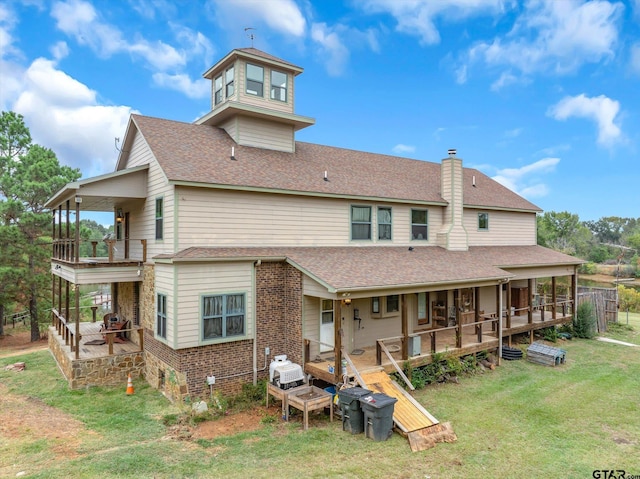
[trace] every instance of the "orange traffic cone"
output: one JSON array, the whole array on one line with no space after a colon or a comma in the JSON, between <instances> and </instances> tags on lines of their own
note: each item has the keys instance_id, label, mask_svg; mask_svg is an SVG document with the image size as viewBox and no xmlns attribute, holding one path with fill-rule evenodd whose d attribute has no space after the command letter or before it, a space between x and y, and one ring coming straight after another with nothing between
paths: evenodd
<instances>
[{"instance_id":1,"label":"orange traffic cone","mask_svg":"<svg viewBox=\"0 0 640 479\"><path fill-rule=\"evenodd\" d=\"M127 395L132 395L134 394L134 390L132 382L131 374L129 372L128 379L128 380L126 392Z\"/></svg>"}]
</instances>

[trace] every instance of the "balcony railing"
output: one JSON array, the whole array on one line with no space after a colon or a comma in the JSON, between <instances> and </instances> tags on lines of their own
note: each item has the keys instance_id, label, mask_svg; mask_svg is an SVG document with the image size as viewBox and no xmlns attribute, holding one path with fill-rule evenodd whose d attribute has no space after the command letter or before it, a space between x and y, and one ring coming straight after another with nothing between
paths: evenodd
<instances>
[{"instance_id":1,"label":"balcony railing","mask_svg":"<svg viewBox=\"0 0 640 479\"><path fill-rule=\"evenodd\" d=\"M130 238L121 240L112 239L98 240L81 240L79 244L73 239L66 238L53 240L53 259L75 263L98 262L104 262L113 263L118 262L139 261L146 262L147 254L147 240Z\"/></svg>"}]
</instances>

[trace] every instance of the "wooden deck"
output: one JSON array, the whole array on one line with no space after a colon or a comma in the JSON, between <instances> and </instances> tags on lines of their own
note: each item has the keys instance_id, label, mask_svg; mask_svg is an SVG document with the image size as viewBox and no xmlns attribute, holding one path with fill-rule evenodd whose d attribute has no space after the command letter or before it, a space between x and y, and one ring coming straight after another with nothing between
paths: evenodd
<instances>
[{"instance_id":1,"label":"wooden deck","mask_svg":"<svg viewBox=\"0 0 640 479\"><path fill-rule=\"evenodd\" d=\"M429 329L412 332L410 336L420 335L420 354L407 358L414 368L431 362L432 339L431 335L435 330L435 352L459 356L464 356L487 350L496 350L499 346L499 340L496 323L487 322L483 327L480 342L475 325L463 325L461 347L456 347L456 327L431 330ZM513 315L510 320L510 328L506 328L507 320L503 318L503 331L502 335L505 340L505 344L509 344L512 335L525 333L565 323L571 320L571 315L557 314L555 321L551 316L551 312L545 312L543 321L540 311L536 311L533 315L533 321L529 324L527 315ZM377 365L376 346L372 345L348 353L356 370L361 374L381 369L388 373L395 372L395 367L386 355L382 355L381 364ZM335 375L329 371L330 367L335 367L335 356L333 352L327 352L312 358L304 366L305 372L317 378L332 384L336 383ZM399 364L403 363L400 337L383 340L394 360ZM351 380L355 379L355 373L349 365L346 370Z\"/></svg>"},{"instance_id":2,"label":"wooden deck","mask_svg":"<svg viewBox=\"0 0 640 479\"><path fill-rule=\"evenodd\" d=\"M79 359L92 359L110 356L108 341L101 345L94 345L86 344L94 340L102 340L105 332L99 331L103 322L80 322L80 332ZM132 353L140 350L140 346L129 339L121 343L114 341L112 346L113 350L113 355ZM55 338L61 346L61 350L64 351L70 360L75 360L75 351L72 351L71 346L65 343L63 336L55 333ZM136 331L129 330L125 334L130 338L132 334L137 334ZM74 323L69 326L75 328Z\"/></svg>"}]
</instances>

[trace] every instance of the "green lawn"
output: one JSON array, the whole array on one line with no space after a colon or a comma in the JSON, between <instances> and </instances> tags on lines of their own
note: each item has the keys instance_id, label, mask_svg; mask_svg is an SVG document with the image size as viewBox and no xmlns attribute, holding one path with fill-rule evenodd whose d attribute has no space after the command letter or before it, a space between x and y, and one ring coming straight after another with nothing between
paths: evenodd
<instances>
[{"instance_id":1,"label":"green lawn","mask_svg":"<svg viewBox=\"0 0 640 479\"><path fill-rule=\"evenodd\" d=\"M60 428L74 426L79 430L72 441L39 434L36 425L31 434L9 434L9 422L0 422L0 477L14 477L23 470L29 478L200 478L215 477L238 478L428 478L592 478L594 469L624 469L629 474L640 475L640 415L637 408L640 389L640 349L587 340L574 340L557 344L567 351L567 364L553 368L522 361L506 362L494 371L463 378L460 383L435 386L416 392L416 397L438 420L451 422L459 440L453 444L439 444L433 449L412 454L406 439L395 433L387 442L377 442L343 432L339 421L330 424L328 420L303 432L298 421L284 425L279 419L254 431L210 441L182 441L168 438L162 418L180 411L142 381L135 381L135 394L127 397L123 388L69 391L49 353L45 351L0 360L0 416L11 411L42 410L42 419L54 417L50 405L61 414ZM638 344L637 332L620 328L609 336ZM25 360L28 369L19 373L4 370L4 365ZM19 394L20 404L6 400Z\"/></svg>"}]
</instances>

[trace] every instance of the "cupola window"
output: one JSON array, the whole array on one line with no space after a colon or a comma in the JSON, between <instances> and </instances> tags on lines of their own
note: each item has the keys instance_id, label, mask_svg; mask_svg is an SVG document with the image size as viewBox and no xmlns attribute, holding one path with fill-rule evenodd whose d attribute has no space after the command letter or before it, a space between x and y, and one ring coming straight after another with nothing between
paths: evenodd
<instances>
[{"instance_id":1,"label":"cupola window","mask_svg":"<svg viewBox=\"0 0 640 479\"><path fill-rule=\"evenodd\" d=\"M271 94L269 98L285 102L287 101L287 74L278 71L272 70L271 73Z\"/></svg>"},{"instance_id":2,"label":"cupola window","mask_svg":"<svg viewBox=\"0 0 640 479\"><path fill-rule=\"evenodd\" d=\"M246 92L249 94L258 96L262 97L263 95L264 71L263 67L250 64L247 64L246 69Z\"/></svg>"},{"instance_id":3,"label":"cupola window","mask_svg":"<svg viewBox=\"0 0 640 479\"><path fill-rule=\"evenodd\" d=\"M214 104L217 105L222 102L222 75L218 75L214 80Z\"/></svg>"},{"instance_id":4,"label":"cupola window","mask_svg":"<svg viewBox=\"0 0 640 479\"><path fill-rule=\"evenodd\" d=\"M225 75L225 80L226 90L225 94L227 99L233 95L235 91L234 76L234 68L233 66L226 70Z\"/></svg>"}]
</instances>

